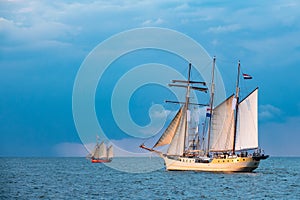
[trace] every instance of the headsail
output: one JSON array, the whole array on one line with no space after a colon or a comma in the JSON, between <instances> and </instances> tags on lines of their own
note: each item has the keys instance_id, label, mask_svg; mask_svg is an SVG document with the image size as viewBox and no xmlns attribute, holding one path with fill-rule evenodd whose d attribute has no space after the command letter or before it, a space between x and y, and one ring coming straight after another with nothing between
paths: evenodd
<instances>
[{"instance_id":1,"label":"headsail","mask_svg":"<svg viewBox=\"0 0 300 200\"><path fill-rule=\"evenodd\" d=\"M209 151L227 151L232 150L233 139L234 133L234 111L232 107L233 99L234 101L234 95L230 96L230 97L215 108L213 109L212 122L212 132L210 138L210 143L209 147L210 147Z\"/></svg>"},{"instance_id":2,"label":"headsail","mask_svg":"<svg viewBox=\"0 0 300 200\"><path fill-rule=\"evenodd\" d=\"M258 147L258 116L257 112L258 106L258 88L257 88L249 94L246 98L239 103L239 109L238 116L236 146L236 150L251 149L259 148Z\"/></svg>"},{"instance_id":3,"label":"headsail","mask_svg":"<svg viewBox=\"0 0 300 200\"><path fill-rule=\"evenodd\" d=\"M184 151L185 143L186 139L185 136L187 121L187 112L183 112L187 110L185 110L184 106L183 105L181 117L179 119L179 124L177 128L173 138L168 149L167 154L170 155L183 155Z\"/></svg>"},{"instance_id":4,"label":"headsail","mask_svg":"<svg viewBox=\"0 0 300 200\"><path fill-rule=\"evenodd\" d=\"M181 106L181 108L177 113L173 120L172 120L170 124L160 138L157 142L153 147L153 148L165 145L170 144L178 128L180 121L180 120L182 116L182 112L183 108Z\"/></svg>"},{"instance_id":5,"label":"headsail","mask_svg":"<svg viewBox=\"0 0 300 200\"><path fill-rule=\"evenodd\" d=\"M93 150L92 149L91 157L95 158L99 158L99 147L100 147L98 143L97 143Z\"/></svg>"},{"instance_id":6,"label":"headsail","mask_svg":"<svg viewBox=\"0 0 300 200\"><path fill-rule=\"evenodd\" d=\"M165 145L170 144L170 145L167 152L168 155L182 155L184 150L186 125L187 121L187 114L186 114L184 106L180 108L180 109L166 130L160 138L153 148Z\"/></svg>"}]
</instances>

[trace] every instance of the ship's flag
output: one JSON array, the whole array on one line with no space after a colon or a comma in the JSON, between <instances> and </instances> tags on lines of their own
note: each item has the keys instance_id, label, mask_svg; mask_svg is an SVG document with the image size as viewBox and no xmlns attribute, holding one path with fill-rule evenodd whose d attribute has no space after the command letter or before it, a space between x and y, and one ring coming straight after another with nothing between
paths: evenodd
<instances>
[{"instance_id":1,"label":"ship's flag","mask_svg":"<svg viewBox=\"0 0 300 200\"><path fill-rule=\"evenodd\" d=\"M210 110L212 109L208 108L207 107L206 117L211 117L211 115Z\"/></svg>"},{"instance_id":2,"label":"ship's flag","mask_svg":"<svg viewBox=\"0 0 300 200\"><path fill-rule=\"evenodd\" d=\"M246 79L252 79L252 76L251 76L247 74L243 73L243 78Z\"/></svg>"}]
</instances>

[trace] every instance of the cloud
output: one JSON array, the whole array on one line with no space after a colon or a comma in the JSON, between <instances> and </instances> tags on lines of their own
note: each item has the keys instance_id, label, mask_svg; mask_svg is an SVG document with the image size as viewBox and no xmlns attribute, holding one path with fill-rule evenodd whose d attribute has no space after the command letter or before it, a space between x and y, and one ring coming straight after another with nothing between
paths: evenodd
<instances>
[{"instance_id":1,"label":"cloud","mask_svg":"<svg viewBox=\"0 0 300 200\"><path fill-rule=\"evenodd\" d=\"M237 24L231 24L233 25L228 25L222 26L220 25L216 27L213 27L209 28L207 32L210 33L216 33L214 34L223 33L234 32L240 30L241 28L241 26Z\"/></svg>"},{"instance_id":2,"label":"cloud","mask_svg":"<svg viewBox=\"0 0 300 200\"><path fill-rule=\"evenodd\" d=\"M170 110L156 110L152 111L152 112L151 116L155 118L161 119L165 119L166 117L167 116L171 114L173 112Z\"/></svg>"},{"instance_id":3,"label":"cloud","mask_svg":"<svg viewBox=\"0 0 300 200\"><path fill-rule=\"evenodd\" d=\"M266 153L270 154L274 156L300 156L300 150L299 146L300 136L300 116L296 117L288 117L285 121L279 122L270 122L262 124L259 131L260 143L261 147L265 149Z\"/></svg>"},{"instance_id":4,"label":"cloud","mask_svg":"<svg viewBox=\"0 0 300 200\"><path fill-rule=\"evenodd\" d=\"M153 121L166 121L164 125L165 127L167 123L168 124L171 119L172 118L176 115L177 111L165 110L153 110L155 111L151 111L151 116L153 119ZM155 134L157 131L159 135L160 134L163 132L164 128L162 126L162 129L158 131L158 130L161 126L159 124L155 124L154 122L153 126L150 126L145 129L143 128L140 129L139 132L142 133L143 136L152 136L154 132Z\"/></svg>"},{"instance_id":5,"label":"cloud","mask_svg":"<svg viewBox=\"0 0 300 200\"><path fill-rule=\"evenodd\" d=\"M286 31L276 30L277 34L272 35L268 35L264 37L250 38L246 40L242 40L239 45L253 54L255 57L254 62L253 60L254 65L264 67L270 67L271 62L261 65L267 60L273 60L275 57L277 61L272 63L272 67L289 67L295 63L299 63L300 59L299 58L300 53L299 51L300 41L294 39L300 34L299 30L295 31L285 32ZM287 28L282 28L283 30ZM285 59L288 57L290 59ZM300 27L300 23L298 26Z\"/></svg>"},{"instance_id":6,"label":"cloud","mask_svg":"<svg viewBox=\"0 0 300 200\"><path fill-rule=\"evenodd\" d=\"M107 143L107 146L113 145L114 157L144 157L153 156L153 153L143 150L138 147L145 142L148 146L152 147L154 143L155 143L157 139L156 137L153 137L148 139L134 138L127 138L119 140L111 140ZM83 145L84 144L76 143L71 143L65 142L67 143L60 143L56 145L52 148L55 155L55 156L66 157L83 157L87 156L90 151L95 147L96 143L91 143Z\"/></svg>"},{"instance_id":7,"label":"cloud","mask_svg":"<svg viewBox=\"0 0 300 200\"><path fill-rule=\"evenodd\" d=\"M102 1L79 2L69 1L1 1L0 32L1 39L0 41L1 65L8 69L15 65L29 66L35 69L45 65L51 61L55 61L52 69L47 68L29 72L12 70L7 73L2 69L2 76L9 80L2 85L14 93L27 87L30 92L24 96L28 97L40 99L47 98L38 95L32 87L28 87L27 83L33 80L33 76L39 77L38 81L33 85L41 87L43 83L40 79L51 83L48 74L56 78L57 83L62 87L53 89L49 84L46 90L69 94L72 88L67 88L65 82L61 83L57 77L64 77L60 80L72 80L68 83L71 87L76 68L80 63L87 52L100 42L112 35L122 31L143 26L156 26L163 25L167 28L171 28L191 36L206 48L218 46L218 52L207 51L214 54L218 57L223 54L228 58L248 59L248 65L264 68L269 67L267 71L273 73L274 67L280 66L294 75L294 79L286 73L274 73L275 77L283 75L277 83L281 85L281 81L289 79L289 83L280 95L264 95L265 102L270 102L269 99L276 97L281 104L275 106L268 104L260 106L259 118L263 121L263 129L269 137L265 141L272 140L274 135L281 139L286 135L292 134L283 129L299 128L297 119L290 118L281 123L274 123L281 120L280 116L287 113L282 108L294 109L299 112L295 106L284 105L288 96L291 101L298 102L299 96L291 91L297 91L297 75L299 71L297 67L300 61L300 42L299 38L300 16L299 8L300 3L295 1L274 1L272 4L258 1L253 2L249 4L229 3L186 2L169 0L165 1ZM54 148L56 153L61 156L78 155L86 156L84 150L80 144L72 143L61 143ZM66 72L58 70L64 63L75 68L71 75ZM265 77L264 85L269 84L268 91L274 91L274 79ZM136 146L138 142L125 140L120 144ZM14 117L24 119L25 114L19 111ZM4 93L8 102L12 102L16 95L10 97ZM160 119L164 114L159 112L154 115ZM12 84L19 85L21 88L12 88ZM37 126L28 122L28 127ZM272 125L282 131L280 134ZM82 54L77 56L79 50ZM62 141L68 141L67 137ZM26 78L20 79L21 75ZM76 58L78 62L74 64ZM22 105L26 106L22 100ZM18 93L19 100L21 95Z\"/></svg>"},{"instance_id":8,"label":"cloud","mask_svg":"<svg viewBox=\"0 0 300 200\"><path fill-rule=\"evenodd\" d=\"M12 20L7 19L2 17L0 20L0 34L6 39L1 41L1 43L15 49L26 48L26 50L38 47L48 47L49 42L56 45L65 44L71 46L69 42L69 38L74 36L78 30L76 28L60 22L42 19L37 22L31 22L28 25L23 22L16 19Z\"/></svg>"},{"instance_id":9,"label":"cloud","mask_svg":"<svg viewBox=\"0 0 300 200\"><path fill-rule=\"evenodd\" d=\"M277 118L279 118L282 113L282 111L278 108L272 105L268 104L264 105L260 105L259 108L259 119L262 120L273 120Z\"/></svg>"},{"instance_id":10,"label":"cloud","mask_svg":"<svg viewBox=\"0 0 300 200\"><path fill-rule=\"evenodd\" d=\"M0 17L0 23L1 27L0 25L0 31L5 31L11 27L12 25L13 27L13 21L7 19L2 17Z\"/></svg>"},{"instance_id":11,"label":"cloud","mask_svg":"<svg viewBox=\"0 0 300 200\"><path fill-rule=\"evenodd\" d=\"M158 18L153 20L151 19L147 20L142 23L142 26L155 26L163 24L164 20L160 19L162 18Z\"/></svg>"}]
</instances>

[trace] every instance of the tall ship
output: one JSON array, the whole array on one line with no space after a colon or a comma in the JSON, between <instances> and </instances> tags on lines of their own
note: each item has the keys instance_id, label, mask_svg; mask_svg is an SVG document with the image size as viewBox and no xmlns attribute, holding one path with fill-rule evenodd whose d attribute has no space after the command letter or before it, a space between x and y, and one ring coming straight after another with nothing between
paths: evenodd
<instances>
[{"instance_id":1,"label":"tall ship","mask_svg":"<svg viewBox=\"0 0 300 200\"><path fill-rule=\"evenodd\" d=\"M240 61L238 64L238 69L235 94L230 96L218 105L214 106L214 97L215 93L214 74L216 58L213 58L212 75L209 93L210 99L208 105L190 102L190 91L195 90L203 92L208 92L207 84L204 82L190 80L191 74L191 62L188 68L188 80L173 80L173 84L168 85L186 88L185 102L165 101L168 102L182 104L177 113L161 136L152 148L146 147L143 143L140 148L156 153L164 159L166 170L186 170L216 172L251 172L257 168L261 160L268 158L258 146L258 88L256 88L243 99L239 98L240 89L239 86L241 70ZM199 124L192 128L193 118L192 120L191 109L195 106L207 106L207 111L201 134L199 130ZM168 145L166 153L158 150L157 147ZM251 79L252 77L246 74L242 74L245 79Z\"/></svg>"},{"instance_id":2,"label":"tall ship","mask_svg":"<svg viewBox=\"0 0 300 200\"><path fill-rule=\"evenodd\" d=\"M108 148L107 145L103 142L99 143L99 139L97 136L97 142L95 146L90 154L88 154L87 158L91 160L92 163L107 163L112 161L113 157L113 147L111 144Z\"/></svg>"}]
</instances>

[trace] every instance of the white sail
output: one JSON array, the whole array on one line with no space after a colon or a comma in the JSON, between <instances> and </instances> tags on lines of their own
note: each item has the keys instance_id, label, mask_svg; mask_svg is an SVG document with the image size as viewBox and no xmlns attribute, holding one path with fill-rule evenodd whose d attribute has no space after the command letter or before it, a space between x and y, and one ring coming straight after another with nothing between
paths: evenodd
<instances>
[{"instance_id":1,"label":"white sail","mask_svg":"<svg viewBox=\"0 0 300 200\"><path fill-rule=\"evenodd\" d=\"M91 153L88 154L87 157L94 157L97 149L98 144L96 144L96 146L92 149Z\"/></svg>"},{"instance_id":2,"label":"white sail","mask_svg":"<svg viewBox=\"0 0 300 200\"><path fill-rule=\"evenodd\" d=\"M156 153L164 159L164 163L167 170L179 170L186 171L190 170L197 171L220 172L251 172L257 168L261 160L270 157L259 150L255 150L253 154L243 150L254 149L258 147L258 138L257 101L258 91L256 89L240 102L239 99L240 61L238 65L238 72L236 90L237 94L230 97L216 107L211 108L214 104L214 77L215 57L214 59L212 73L210 108L210 113L207 113L200 134L198 129L200 118L193 114L192 105L200 105L202 104L190 103L190 89L194 89L206 92L206 88L195 87L193 84L203 82L191 81L190 77L191 63L189 66L188 81L173 80L173 83L182 83L180 84L168 84L171 86L183 87L187 89L186 96L186 102L167 101L174 103L184 103L185 105L179 110L174 118L163 134L152 149L141 143L140 148ZM167 154L153 148L164 145L168 145ZM237 155L235 151L241 151Z\"/></svg>"},{"instance_id":3,"label":"white sail","mask_svg":"<svg viewBox=\"0 0 300 200\"><path fill-rule=\"evenodd\" d=\"M199 111L194 105L190 111L188 110L188 118L187 117L188 125L188 133L187 131L188 137L188 150L195 150L197 147L199 143L198 125L199 123ZM190 116L190 121L189 118L189 114Z\"/></svg>"},{"instance_id":4,"label":"white sail","mask_svg":"<svg viewBox=\"0 0 300 200\"><path fill-rule=\"evenodd\" d=\"M191 120L191 111L189 110L187 110L187 121L190 122Z\"/></svg>"},{"instance_id":5,"label":"white sail","mask_svg":"<svg viewBox=\"0 0 300 200\"><path fill-rule=\"evenodd\" d=\"M107 158L107 148L105 143L103 141L99 146L99 157L97 158Z\"/></svg>"},{"instance_id":6,"label":"white sail","mask_svg":"<svg viewBox=\"0 0 300 200\"><path fill-rule=\"evenodd\" d=\"M258 96L258 88L251 93L245 99L239 103L238 118L237 130L236 143L236 150L251 149L257 148L258 146L258 116L257 112L258 108L257 104Z\"/></svg>"},{"instance_id":7,"label":"white sail","mask_svg":"<svg viewBox=\"0 0 300 200\"><path fill-rule=\"evenodd\" d=\"M107 157L108 159L112 159L113 157L113 146L112 145L110 146L109 147L107 151Z\"/></svg>"},{"instance_id":8,"label":"white sail","mask_svg":"<svg viewBox=\"0 0 300 200\"><path fill-rule=\"evenodd\" d=\"M177 113L173 120L172 120L170 124L160 138L154 146L153 148L165 145L170 144L177 130L180 123L180 119L182 118L182 107Z\"/></svg>"},{"instance_id":9,"label":"white sail","mask_svg":"<svg viewBox=\"0 0 300 200\"><path fill-rule=\"evenodd\" d=\"M92 149L91 157L95 158L99 158L99 149L100 145L97 143L93 150Z\"/></svg>"},{"instance_id":10,"label":"white sail","mask_svg":"<svg viewBox=\"0 0 300 200\"><path fill-rule=\"evenodd\" d=\"M234 110L232 109L232 105L234 96L233 95L230 97L215 108L213 109L212 120L212 129L210 139L209 150L212 151L227 151L232 150L233 146L234 128Z\"/></svg>"},{"instance_id":11,"label":"white sail","mask_svg":"<svg viewBox=\"0 0 300 200\"><path fill-rule=\"evenodd\" d=\"M178 127L177 128L173 138L168 149L167 154L170 155L183 155L184 151L185 141L185 134L187 127L186 128L187 122L187 112L184 112L185 108L183 106L182 111L182 113L180 118Z\"/></svg>"}]
</instances>

